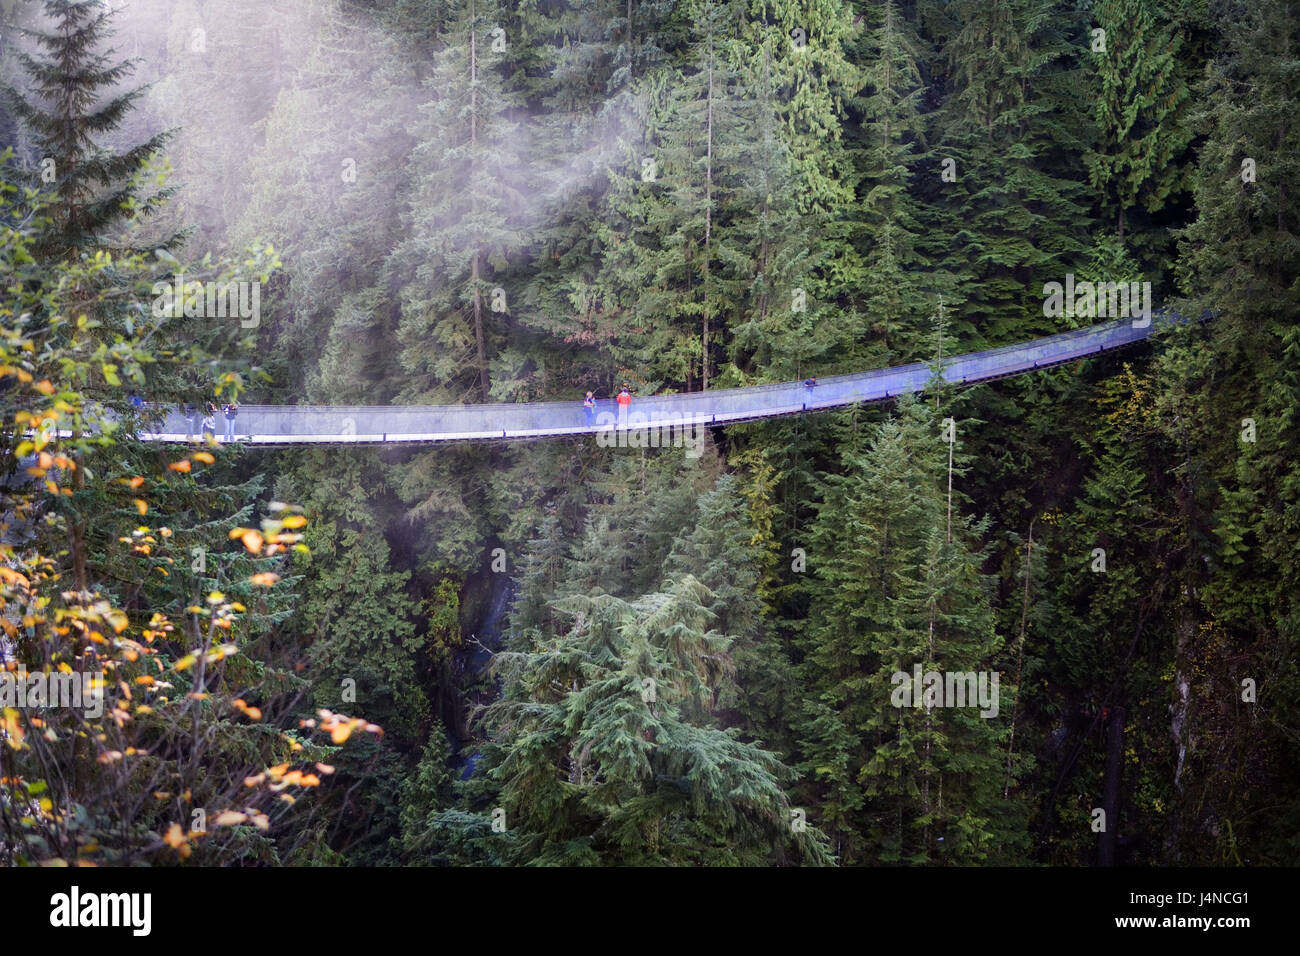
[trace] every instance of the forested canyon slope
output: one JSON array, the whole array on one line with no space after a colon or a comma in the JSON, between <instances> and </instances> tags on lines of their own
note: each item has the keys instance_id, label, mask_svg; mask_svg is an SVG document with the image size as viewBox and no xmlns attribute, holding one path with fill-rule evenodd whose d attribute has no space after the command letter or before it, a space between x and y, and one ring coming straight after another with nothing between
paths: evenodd
<instances>
[{"instance_id":1,"label":"forested canyon slope","mask_svg":"<svg viewBox=\"0 0 1300 956\"><path fill-rule=\"evenodd\" d=\"M1300 862L1300 432L1300 7L1286 0L538 0L126 0L115 3L6 3L0 17L0 220L0 429L4 454L0 625L0 862L177 865L1295 865ZM1206 321L1161 323L1125 347L963 388L932 375L921 393L700 429L698 444L605 440L583 430L591 413L699 403L698 394L787 383L791 412L848 373L945 361L1104 323L1149 321L1152 306ZM574 433L511 442L263 447L245 441L266 407L482 406L569 402ZM47 708L19 698L19 674L88 678L80 706ZM329 421L345 439L388 433L383 411ZM155 411L194 441L148 442Z\"/></svg>"}]
</instances>

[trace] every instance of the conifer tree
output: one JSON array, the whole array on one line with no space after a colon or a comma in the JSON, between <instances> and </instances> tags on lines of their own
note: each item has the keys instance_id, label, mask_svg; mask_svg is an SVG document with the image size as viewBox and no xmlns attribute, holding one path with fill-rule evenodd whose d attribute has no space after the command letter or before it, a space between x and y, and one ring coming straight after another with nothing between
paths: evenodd
<instances>
[{"instance_id":1,"label":"conifer tree","mask_svg":"<svg viewBox=\"0 0 1300 956\"><path fill-rule=\"evenodd\" d=\"M1026 329L1044 328L1041 287L1047 276L1065 275L1082 257L1088 217L1086 189L1077 149L1069 148L1086 113L1057 62L1066 59L1068 21L1047 12L1045 0L996 0L988 2L954 3L957 22L942 51L953 84L932 120L937 125L934 154L941 162L924 180L938 204L922 250L943 263L937 283L954 311L953 336L962 344L1000 344L1021 336ZM942 164L951 159L956 182L942 180Z\"/></svg>"},{"instance_id":2,"label":"conifer tree","mask_svg":"<svg viewBox=\"0 0 1300 956\"><path fill-rule=\"evenodd\" d=\"M1189 862L1294 861L1297 854L1282 836L1300 820L1300 806L1289 792L1258 818L1234 805L1243 772L1273 776L1296 759L1294 741L1264 728L1243 702L1242 674L1271 671L1268 661L1295 661L1297 560L1286 529L1295 525L1299 451L1295 421L1300 399L1297 275L1300 190L1296 190L1300 97L1295 66L1299 26L1293 4L1272 0L1257 5L1233 4L1216 11L1216 28L1225 39L1196 94L1195 127L1207 135L1192 176L1198 218L1181 234L1179 272L1189 311L1210 310L1215 318L1181 336L1162 357L1158 405L1165 434L1183 446L1179 503L1192 521L1195 560L1184 579L1204 604L1199 629L1176 640L1174 668L1188 692L1174 700L1178 745L1187 754L1180 782L1184 795L1170 841L1178 858ZM1273 673L1277 728L1293 724L1300 676L1290 663ZM1210 842L1203 836L1213 821L1232 818L1242 821ZM1193 745L1209 734L1222 744L1214 750ZM1207 538L1206 515L1213 515L1211 537Z\"/></svg>"},{"instance_id":3,"label":"conifer tree","mask_svg":"<svg viewBox=\"0 0 1300 956\"><path fill-rule=\"evenodd\" d=\"M813 690L800 723L801 767L812 779L836 850L844 862L975 862L993 859L1021 841L1021 822L1002 796L1005 729L972 707L919 708L898 703L896 673L912 678L913 670L967 672L991 670L1000 646L980 564L984 557L977 540L984 530L948 505L941 424L925 403L902 401L898 417L880 427L866 452L845 449L846 474L829 479L821 517L812 535L817 581L802 677Z\"/></svg>"},{"instance_id":4,"label":"conifer tree","mask_svg":"<svg viewBox=\"0 0 1300 956\"><path fill-rule=\"evenodd\" d=\"M39 256L66 257L113 240L113 232L124 224L128 208L147 213L162 204L170 194L167 190L144 193L139 175L168 140L168 133L161 133L119 154L106 150L97 142L120 125L144 91L116 89L134 70L132 62L114 62L112 52L103 48L111 33L112 9L92 0L45 0L44 9L50 27L29 31L42 55L19 54L34 100L10 88L6 94L17 117L30 131L38 165L37 185L49 185L54 197L49 224L37 247Z\"/></svg>"},{"instance_id":5,"label":"conifer tree","mask_svg":"<svg viewBox=\"0 0 1300 956\"><path fill-rule=\"evenodd\" d=\"M782 785L789 774L772 754L715 726L709 716L727 672L727 638L708 628L707 589L688 575L630 603L610 596L571 596L556 602L575 624L527 651L500 655L506 681L505 699L489 708L486 715L502 757L492 776L501 781L500 802L506 825L515 829L514 848L532 862L556 864L740 864L784 859L826 861L815 830L792 831L790 807Z\"/></svg>"},{"instance_id":6,"label":"conifer tree","mask_svg":"<svg viewBox=\"0 0 1300 956\"><path fill-rule=\"evenodd\" d=\"M722 159L736 184L726 199L719 245L735 277L729 321L731 362L722 383L729 386L758 382L787 381L825 367L835 357L847 357L851 340L849 324L819 280L834 269L836 244L832 242L821 218L803 212L793 152L781 113L783 106L776 68L778 37L768 33L758 38L759 47L749 52L744 45L732 43L739 73L738 95L743 134L722 150Z\"/></svg>"},{"instance_id":7,"label":"conifer tree","mask_svg":"<svg viewBox=\"0 0 1300 956\"><path fill-rule=\"evenodd\" d=\"M368 404L392 399L402 382L396 331L401 309L395 291L410 275L402 271L400 283L385 273L385 264L411 232L404 220L412 173L409 163L392 160L409 156L414 143L407 127L417 119L418 88L404 59L410 52L356 18L356 11L332 0L318 8L311 31L302 40L302 63L295 80L282 76L285 86L264 118L264 143L246 161L248 184L229 233L238 244L270 241L289 265L283 280L265 291L265 317L257 333L261 350L270 356L273 381L265 394L278 400ZM241 11L224 5L211 11L210 32L222 27L236 35L231 19ZM283 38L292 31L271 21L267 36Z\"/></svg>"},{"instance_id":8,"label":"conifer tree","mask_svg":"<svg viewBox=\"0 0 1300 956\"><path fill-rule=\"evenodd\" d=\"M1190 137L1186 121L1190 95L1183 79L1177 55L1182 40L1157 21L1149 5L1135 0L1098 0L1095 11L1105 50L1091 53L1096 65L1095 106L1098 143L1086 156L1090 182L1100 195L1103 214L1123 241L1130 212L1139 206L1149 213L1157 213L1184 184L1185 174L1178 160Z\"/></svg>"},{"instance_id":9,"label":"conifer tree","mask_svg":"<svg viewBox=\"0 0 1300 956\"><path fill-rule=\"evenodd\" d=\"M880 364L899 364L899 359L913 360L925 309L918 267L922 261L915 248L920 229L914 191L909 187L917 164L933 160L922 152L923 123L918 105L923 91L915 42L897 5L891 1L867 8L874 21L856 44L864 63L864 87L850 107L862 117L857 143L859 167L862 171L863 217L868 246L864 257L863 307L869 317L871 334L880 339Z\"/></svg>"},{"instance_id":10,"label":"conifer tree","mask_svg":"<svg viewBox=\"0 0 1300 956\"><path fill-rule=\"evenodd\" d=\"M409 213L412 238L394 257L403 265L402 317L399 332L407 384L402 393L407 400L460 401L471 394L484 403L491 399L490 373L492 353L509 325L509 290L500 284L510 257L523 245L518 214L523 202L519 189L526 165L520 152L519 125L510 111L513 94L501 75L503 44L508 48L493 0L463 0L425 86L431 100L421 108L422 119L411 129L418 142L412 156L415 179Z\"/></svg>"},{"instance_id":11,"label":"conifer tree","mask_svg":"<svg viewBox=\"0 0 1300 956\"><path fill-rule=\"evenodd\" d=\"M732 714L730 720L752 736L772 745L785 746L794 700L793 675L768 622L759 589L762 567L752 528L733 476L725 475L700 497L694 527L677 539L665 567L672 573L689 573L709 589L714 598L707 606L714 627L732 639L730 653L735 669L735 678L718 699L719 708Z\"/></svg>"}]
</instances>

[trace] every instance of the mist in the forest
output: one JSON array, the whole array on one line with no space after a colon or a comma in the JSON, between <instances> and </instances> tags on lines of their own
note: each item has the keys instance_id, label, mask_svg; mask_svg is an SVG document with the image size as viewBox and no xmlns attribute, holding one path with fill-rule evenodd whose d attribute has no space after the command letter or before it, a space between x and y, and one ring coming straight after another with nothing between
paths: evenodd
<instances>
[{"instance_id":1,"label":"mist in the forest","mask_svg":"<svg viewBox=\"0 0 1300 956\"><path fill-rule=\"evenodd\" d=\"M285 165L295 165L299 176L325 186L332 182L340 196L364 176L395 176L410 163L412 138L431 102L447 91L431 79L437 52L379 23L364 11L333 2L234 0L117 0L109 60L131 58L136 66L120 89L145 88L125 124L104 139L103 146L121 150L165 129L173 132L165 158L176 194L167 214L172 226L190 230L190 252L196 256L226 244L227 238L253 239L249 223L239 224L260 177L275 161L283 188L298 186L284 177ZM546 214L615 165L629 165L626 139L639 124L625 102L612 98L591 115L570 117L550 111L542 122L512 108L509 151L487 155L492 174L509 187L508 219L521 232L536 227ZM294 164L289 163L279 136L274 156L262 156L277 115L297 98L313 115L312 125L302 129ZM35 41L9 26L2 36L4 82L25 86L15 49L35 50ZM9 21L27 29L43 29L36 4L25 4ZM476 45L481 72L492 69L491 37L484 35ZM438 183L448 194L459 195L470 183L453 179ZM18 142L19 163L39 163L26 143ZM296 235L259 236L292 249ZM438 162L435 148L425 161ZM413 201L409 192L397 201Z\"/></svg>"}]
</instances>

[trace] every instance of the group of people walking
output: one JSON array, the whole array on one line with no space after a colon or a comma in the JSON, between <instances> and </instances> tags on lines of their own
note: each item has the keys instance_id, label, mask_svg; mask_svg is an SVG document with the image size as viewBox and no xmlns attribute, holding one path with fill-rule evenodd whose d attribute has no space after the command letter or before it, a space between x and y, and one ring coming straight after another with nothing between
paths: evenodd
<instances>
[{"instance_id":1,"label":"group of people walking","mask_svg":"<svg viewBox=\"0 0 1300 956\"><path fill-rule=\"evenodd\" d=\"M215 438L216 419L219 410L214 402L208 401L202 410L201 423L201 434L204 440ZM199 430L200 418L200 411L194 404L186 402L182 408L187 427L186 441L194 441L195 433ZM225 420L224 441L235 441L235 424L238 408L237 403L231 402L222 405L220 411Z\"/></svg>"}]
</instances>

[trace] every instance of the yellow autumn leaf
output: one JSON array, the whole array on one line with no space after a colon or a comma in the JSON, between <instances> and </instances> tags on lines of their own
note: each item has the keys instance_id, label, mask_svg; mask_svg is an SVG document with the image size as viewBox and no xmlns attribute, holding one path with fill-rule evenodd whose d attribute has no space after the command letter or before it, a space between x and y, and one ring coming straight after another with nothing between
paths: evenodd
<instances>
[{"instance_id":1,"label":"yellow autumn leaf","mask_svg":"<svg viewBox=\"0 0 1300 956\"><path fill-rule=\"evenodd\" d=\"M22 748L25 732L21 724L19 711L11 707L5 707L0 713L0 727L6 732L7 742L11 749L18 750Z\"/></svg>"}]
</instances>

